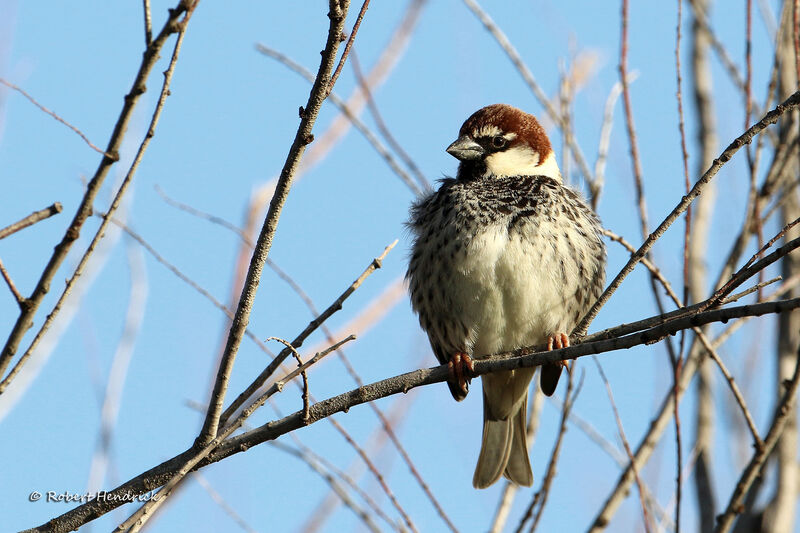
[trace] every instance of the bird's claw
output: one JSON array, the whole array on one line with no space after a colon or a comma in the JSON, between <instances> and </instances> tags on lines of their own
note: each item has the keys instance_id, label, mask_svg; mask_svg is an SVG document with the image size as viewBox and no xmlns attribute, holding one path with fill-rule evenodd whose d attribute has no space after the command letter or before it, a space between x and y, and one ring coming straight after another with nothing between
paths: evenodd
<instances>
[{"instance_id":1,"label":"bird's claw","mask_svg":"<svg viewBox=\"0 0 800 533\"><path fill-rule=\"evenodd\" d=\"M547 350L549 351L554 349L558 349L570 347L570 343L568 335L564 333L557 333L548 337L547 346Z\"/></svg>"},{"instance_id":2,"label":"bird's claw","mask_svg":"<svg viewBox=\"0 0 800 533\"><path fill-rule=\"evenodd\" d=\"M570 367L563 361L557 361L559 362L549 363L542 366L540 382L540 387L545 394L549 396L553 394L557 386L562 369L566 367L569 373ZM570 346L569 337L564 333L558 333L548 336L547 343L547 350L550 351L556 349L566 348Z\"/></svg>"},{"instance_id":3,"label":"bird's claw","mask_svg":"<svg viewBox=\"0 0 800 533\"><path fill-rule=\"evenodd\" d=\"M451 377L453 382L457 383L459 388L467 395L468 390L467 384L474 372L474 366L472 360L467 353L457 352L451 358L448 364Z\"/></svg>"}]
</instances>

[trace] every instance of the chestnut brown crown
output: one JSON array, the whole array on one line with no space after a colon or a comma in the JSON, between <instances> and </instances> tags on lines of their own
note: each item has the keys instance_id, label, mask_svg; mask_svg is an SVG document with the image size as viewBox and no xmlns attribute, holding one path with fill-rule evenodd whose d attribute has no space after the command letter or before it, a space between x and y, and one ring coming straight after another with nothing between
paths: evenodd
<instances>
[{"instance_id":1,"label":"chestnut brown crown","mask_svg":"<svg viewBox=\"0 0 800 533\"><path fill-rule=\"evenodd\" d=\"M480 168L478 173L499 176L532 175L543 175L560 180L561 178L547 134L534 116L507 104L494 104L480 109L471 115L463 124L459 132L459 138L447 148L448 152L472 170Z\"/></svg>"}]
</instances>

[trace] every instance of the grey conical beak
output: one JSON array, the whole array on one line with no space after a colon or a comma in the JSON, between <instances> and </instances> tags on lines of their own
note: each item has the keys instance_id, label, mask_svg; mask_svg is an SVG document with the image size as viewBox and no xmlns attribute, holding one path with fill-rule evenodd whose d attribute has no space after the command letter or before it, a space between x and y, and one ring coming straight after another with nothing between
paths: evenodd
<instances>
[{"instance_id":1,"label":"grey conical beak","mask_svg":"<svg viewBox=\"0 0 800 533\"><path fill-rule=\"evenodd\" d=\"M446 149L448 153L461 161L475 160L481 158L485 153L484 148L467 135L462 135Z\"/></svg>"}]
</instances>

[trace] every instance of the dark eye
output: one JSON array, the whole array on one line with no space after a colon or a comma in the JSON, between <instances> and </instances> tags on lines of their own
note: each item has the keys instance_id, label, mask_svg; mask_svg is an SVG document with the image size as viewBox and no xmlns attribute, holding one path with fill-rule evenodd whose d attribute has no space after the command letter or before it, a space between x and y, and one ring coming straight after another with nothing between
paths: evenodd
<instances>
[{"instance_id":1,"label":"dark eye","mask_svg":"<svg viewBox=\"0 0 800 533\"><path fill-rule=\"evenodd\" d=\"M504 137L499 135L494 137L493 137L491 142L493 147L497 149L500 149L505 148L508 143L508 140Z\"/></svg>"}]
</instances>

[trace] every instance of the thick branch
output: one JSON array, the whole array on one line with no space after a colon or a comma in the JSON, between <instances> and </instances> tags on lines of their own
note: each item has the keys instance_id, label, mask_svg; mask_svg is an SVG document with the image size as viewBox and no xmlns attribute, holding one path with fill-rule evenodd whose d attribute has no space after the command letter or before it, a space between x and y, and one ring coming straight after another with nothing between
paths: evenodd
<instances>
[{"instance_id":1,"label":"thick branch","mask_svg":"<svg viewBox=\"0 0 800 533\"><path fill-rule=\"evenodd\" d=\"M800 298L714 310L676 319L630 335L586 342L562 349L533 354L531 347L497 355L491 359L474 362L476 376L491 372L504 371L525 367L534 367L549 363L648 344L687 328L742 317L785 312L800 307ZM421 369L369 384L311 405L307 413L303 410L226 440L194 468L200 468L305 426L319 421L336 413L348 411L351 407L400 393L405 393L414 388L445 381L450 377L447 365ZM190 449L134 478L110 492L105 500L88 502L29 532L65 532L76 528L131 500L134 495L144 494L163 485L197 453ZM659 317L651 317L650 321L656 323L661 321ZM587 340L598 336L592 334Z\"/></svg>"}]
</instances>

